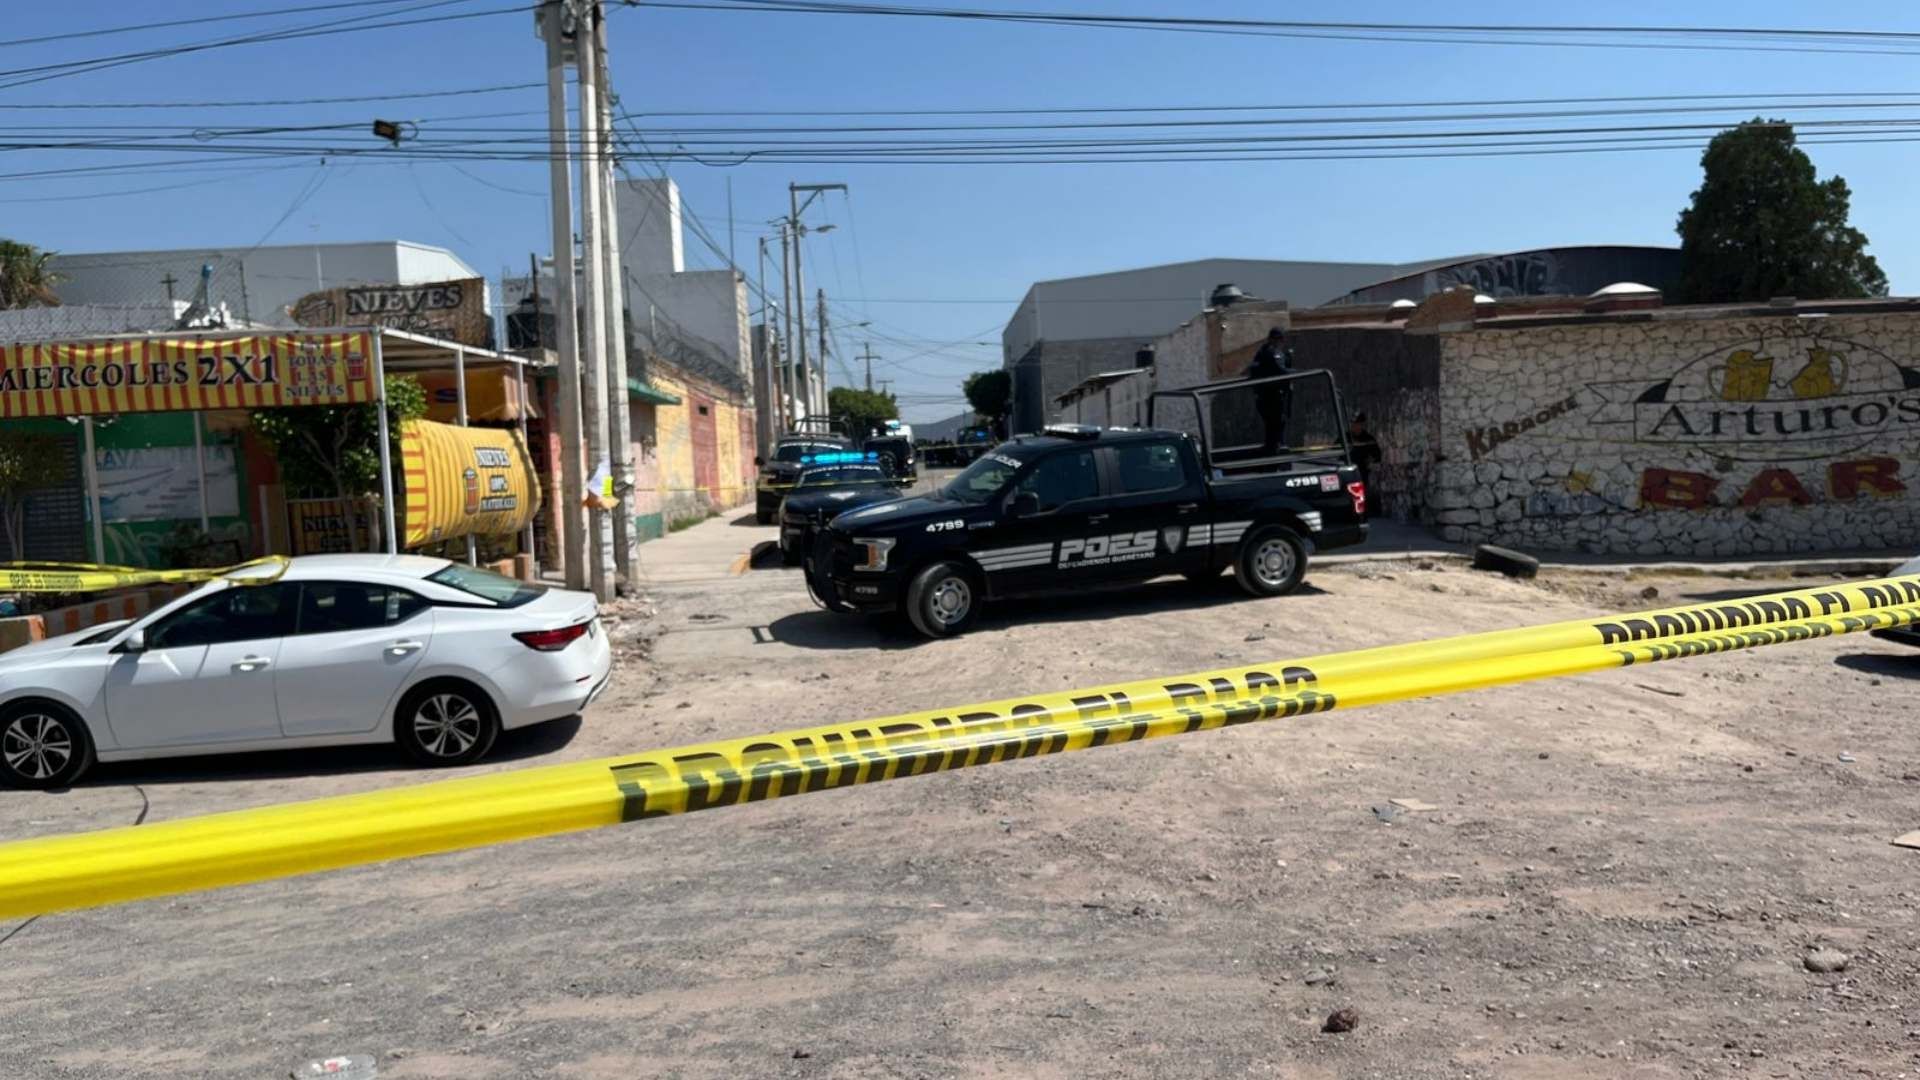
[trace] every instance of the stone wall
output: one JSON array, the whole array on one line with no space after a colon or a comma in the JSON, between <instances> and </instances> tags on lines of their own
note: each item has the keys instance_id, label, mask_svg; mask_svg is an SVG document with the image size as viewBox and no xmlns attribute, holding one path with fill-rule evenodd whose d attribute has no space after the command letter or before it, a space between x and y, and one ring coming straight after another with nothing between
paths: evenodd
<instances>
[{"instance_id":1,"label":"stone wall","mask_svg":"<svg viewBox=\"0 0 1920 1080\"><path fill-rule=\"evenodd\" d=\"M1435 520L1448 541L1491 541L1531 549L1618 554L1716 556L1913 546L1920 533L1920 499L1912 489L1920 464L1920 311L1891 309L1869 314L1674 309L1651 316L1574 319L1442 334L1438 402L1440 455L1432 493Z\"/></svg>"}]
</instances>

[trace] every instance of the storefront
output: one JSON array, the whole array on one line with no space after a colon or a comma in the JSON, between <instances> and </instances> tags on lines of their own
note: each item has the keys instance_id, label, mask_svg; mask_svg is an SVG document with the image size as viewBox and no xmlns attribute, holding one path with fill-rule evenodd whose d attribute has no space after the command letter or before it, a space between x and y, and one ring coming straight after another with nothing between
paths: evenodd
<instances>
[{"instance_id":1,"label":"storefront","mask_svg":"<svg viewBox=\"0 0 1920 1080\"><path fill-rule=\"evenodd\" d=\"M0 419L12 435L36 437L66 464L66 475L26 495L19 551L9 536L0 541L4 558L81 560L140 566L177 565L183 557L202 563L308 549L389 550L468 537L510 526L522 550L531 550L531 522L541 497L524 438L530 408L523 359L398 330L341 328L289 332L171 333L0 345ZM438 479L419 469L413 487L405 487L385 408L378 409L379 483L363 525L335 507L315 509L311 500L290 499L274 451L251 427L256 409L385 404L387 376L414 376L427 393L427 423L402 434L401 446L456 445L476 462L442 469ZM466 436L449 436L433 428L482 425ZM453 496L434 491L435 486L461 488ZM485 487L474 500L465 488Z\"/></svg>"}]
</instances>

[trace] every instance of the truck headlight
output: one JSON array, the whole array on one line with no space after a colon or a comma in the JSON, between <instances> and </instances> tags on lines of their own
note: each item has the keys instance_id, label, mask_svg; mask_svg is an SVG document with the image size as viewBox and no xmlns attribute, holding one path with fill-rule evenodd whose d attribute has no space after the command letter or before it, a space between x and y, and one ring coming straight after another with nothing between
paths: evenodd
<instances>
[{"instance_id":1,"label":"truck headlight","mask_svg":"<svg viewBox=\"0 0 1920 1080\"><path fill-rule=\"evenodd\" d=\"M869 572L884 572L887 568L889 554L897 541L892 538L855 538L853 543L865 551L865 559L853 565L855 570Z\"/></svg>"}]
</instances>

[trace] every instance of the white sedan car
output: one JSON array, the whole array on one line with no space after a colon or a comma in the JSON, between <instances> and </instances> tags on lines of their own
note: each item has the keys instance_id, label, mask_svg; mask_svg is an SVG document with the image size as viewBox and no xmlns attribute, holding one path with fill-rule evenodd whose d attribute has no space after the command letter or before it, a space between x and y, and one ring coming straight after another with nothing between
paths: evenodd
<instances>
[{"instance_id":1,"label":"white sedan car","mask_svg":"<svg viewBox=\"0 0 1920 1080\"><path fill-rule=\"evenodd\" d=\"M219 579L137 620L109 624L0 653L0 782L40 789L69 785L94 762L204 754L392 742L425 766L475 762L489 750L499 732L578 713L607 686L612 656L592 595L530 584L443 559L416 556L340 555L295 558L277 579L270 568L242 572L272 579L248 583Z\"/></svg>"}]
</instances>

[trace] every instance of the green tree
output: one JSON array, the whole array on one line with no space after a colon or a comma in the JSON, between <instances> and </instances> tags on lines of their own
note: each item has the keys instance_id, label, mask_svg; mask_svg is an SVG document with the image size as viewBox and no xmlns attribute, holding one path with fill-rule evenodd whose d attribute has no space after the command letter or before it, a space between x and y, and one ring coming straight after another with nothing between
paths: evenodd
<instances>
[{"instance_id":1,"label":"green tree","mask_svg":"<svg viewBox=\"0 0 1920 1080\"><path fill-rule=\"evenodd\" d=\"M1841 176L1820 181L1810 157L1795 145L1795 135L1789 123L1756 119L1716 135L1702 155L1703 182L1679 217L1677 231L1681 237L1682 299L1692 303L1758 301L1781 295L1812 299L1854 298L1886 295L1889 285L1875 258L1866 253L1867 237L1849 224L1850 191Z\"/></svg>"},{"instance_id":2,"label":"green tree","mask_svg":"<svg viewBox=\"0 0 1920 1080\"><path fill-rule=\"evenodd\" d=\"M1004 434L1005 421L1012 409L1012 376L1005 368L970 374L963 383L963 392L976 414L991 424L996 434Z\"/></svg>"},{"instance_id":3,"label":"green tree","mask_svg":"<svg viewBox=\"0 0 1920 1080\"><path fill-rule=\"evenodd\" d=\"M846 421L850 435L860 440L883 426L885 420L899 418L897 400L889 393L867 391L845 387L831 388L828 395L828 414Z\"/></svg>"},{"instance_id":4,"label":"green tree","mask_svg":"<svg viewBox=\"0 0 1920 1080\"><path fill-rule=\"evenodd\" d=\"M9 240L0 240L0 308L13 309L41 306L57 306L60 302L52 287L59 280L46 265L53 253L40 250L31 245Z\"/></svg>"},{"instance_id":5,"label":"green tree","mask_svg":"<svg viewBox=\"0 0 1920 1080\"><path fill-rule=\"evenodd\" d=\"M368 403L344 406L302 406L254 410L250 416L255 431L272 446L290 495L297 497L334 497L352 506L352 499L379 491L378 404ZM401 424L426 415L426 393L414 378L391 375L385 380L391 457L395 470L399 469Z\"/></svg>"},{"instance_id":6,"label":"green tree","mask_svg":"<svg viewBox=\"0 0 1920 1080\"><path fill-rule=\"evenodd\" d=\"M35 491L60 484L68 478L71 465L70 456L62 440L55 436L0 429L0 524L4 529L13 559L24 558L25 503L28 496Z\"/></svg>"}]
</instances>

